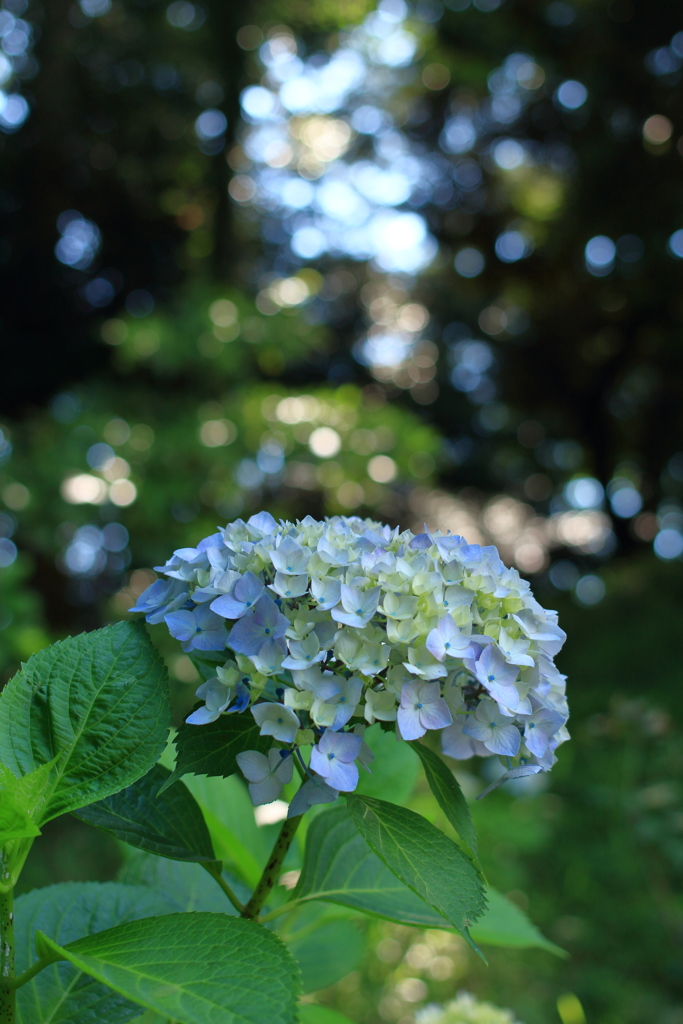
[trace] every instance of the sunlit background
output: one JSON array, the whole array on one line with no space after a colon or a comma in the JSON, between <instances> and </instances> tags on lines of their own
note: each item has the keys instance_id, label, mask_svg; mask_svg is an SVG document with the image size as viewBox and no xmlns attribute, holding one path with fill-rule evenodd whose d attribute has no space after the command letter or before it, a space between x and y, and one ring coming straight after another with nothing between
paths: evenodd
<instances>
[{"instance_id":1,"label":"sunlit background","mask_svg":"<svg viewBox=\"0 0 683 1024\"><path fill-rule=\"evenodd\" d=\"M557 608L570 638L560 667L569 674L572 737L552 775L475 806L490 878L572 955L565 963L543 952L495 951L487 972L452 935L374 924L345 960L346 977L315 997L366 1024L411 1024L419 1007L466 988L512 1009L524 1024L682 1024L683 737L680 716L683 520L683 297L683 20L673 4L624 0L264 0L236 5L213 0L2 0L0 7L0 671L6 680L26 657L54 639L122 618L173 548L191 544L227 521L266 508L278 516L360 514L418 529L425 523L496 547L529 578L542 603ZM30 883L113 876L121 855L78 822L52 826L29 865ZM196 672L158 633L169 662L177 721L193 702ZM471 797L485 782L466 763L458 774ZM435 816L418 782L414 806Z\"/></svg>"}]
</instances>

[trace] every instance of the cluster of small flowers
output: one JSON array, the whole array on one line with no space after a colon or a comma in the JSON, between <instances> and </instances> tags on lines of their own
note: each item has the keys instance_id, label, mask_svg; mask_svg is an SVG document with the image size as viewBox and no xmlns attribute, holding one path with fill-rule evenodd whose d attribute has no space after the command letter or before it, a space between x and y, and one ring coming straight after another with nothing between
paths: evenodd
<instances>
[{"instance_id":1,"label":"cluster of small flowers","mask_svg":"<svg viewBox=\"0 0 683 1024\"><path fill-rule=\"evenodd\" d=\"M416 1014L416 1024L519 1024L511 1010L504 1009L487 1002L481 1002L468 992L459 992L456 999L441 1006L437 1004L429 1004Z\"/></svg>"},{"instance_id":2,"label":"cluster of small flowers","mask_svg":"<svg viewBox=\"0 0 683 1024\"><path fill-rule=\"evenodd\" d=\"M249 708L262 733L277 742L269 756L250 750L237 756L255 805L274 801L291 778L295 756L307 778L289 807L291 816L357 788L359 764L368 769L373 756L363 738L364 729L378 721L393 724L399 739L416 741L429 730L440 730L443 753L456 759L502 754L514 775L550 769L556 747L568 737L565 680L552 661L565 639L554 612L543 610L515 569L505 568L495 548L470 545L461 537L426 531L418 535L352 516L278 523L265 511L244 522L238 519L194 548L179 549L160 571L166 576L149 586L131 611L144 612L149 623L164 622L207 677L196 693L205 702L186 721L198 726ZM313 747L306 766L300 748Z\"/></svg>"}]
</instances>

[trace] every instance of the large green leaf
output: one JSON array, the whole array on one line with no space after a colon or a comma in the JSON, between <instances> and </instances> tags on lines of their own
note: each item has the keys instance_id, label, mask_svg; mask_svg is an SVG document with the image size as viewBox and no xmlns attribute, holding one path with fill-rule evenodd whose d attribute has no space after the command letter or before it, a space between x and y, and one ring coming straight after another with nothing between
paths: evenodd
<instances>
[{"instance_id":1,"label":"large green leaf","mask_svg":"<svg viewBox=\"0 0 683 1024\"><path fill-rule=\"evenodd\" d=\"M484 884L472 862L456 843L421 816L406 808L373 798L351 795L347 800L349 810L360 833L376 854L381 858L400 880L442 915L469 940L469 927L485 910Z\"/></svg>"},{"instance_id":2,"label":"large green leaf","mask_svg":"<svg viewBox=\"0 0 683 1024\"><path fill-rule=\"evenodd\" d=\"M119 872L119 880L125 884L146 886L159 893L172 911L219 911L233 916L236 912L226 895L221 891L213 878L197 863L175 861L140 852L132 854ZM240 882L226 874L226 880L242 902L247 902L251 891L240 886Z\"/></svg>"},{"instance_id":3,"label":"large green leaf","mask_svg":"<svg viewBox=\"0 0 683 1024\"><path fill-rule=\"evenodd\" d=\"M456 832L477 858L477 837L466 800L452 772L437 754L421 743L413 742L409 745L416 751L422 763L429 786L439 805Z\"/></svg>"},{"instance_id":4,"label":"large green leaf","mask_svg":"<svg viewBox=\"0 0 683 1024\"><path fill-rule=\"evenodd\" d=\"M402 923L424 927L451 928L449 922L402 882L373 851L358 830L346 807L342 805L317 816L309 826L302 872L293 898L304 901L317 900L340 904L363 912Z\"/></svg>"},{"instance_id":5,"label":"large green leaf","mask_svg":"<svg viewBox=\"0 0 683 1024\"><path fill-rule=\"evenodd\" d=\"M298 1011L300 1024L355 1024L349 1018L339 1012L318 1004L305 1002L299 1004ZM149 1010L143 1015L136 1018L130 1024L174 1024L165 1016L161 1016Z\"/></svg>"},{"instance_id":6,"label":"large green leaf","mask_svg":"<svg viewBox=\"0 0 683 1024\"><path fill-rule=\"evenodd\" d=\"M130 1024L174 1024L166 1014L159 1014L148 1009L144 1014L134 1019Z\"/></svg>"},{"instance_id":7,"label":"large green leaf","mask_svg":"<svg viewBox=\"0 0 683 1024\"><path fill-rule=\"evenodd\" d=\"M76 817L114 835L121 840L135 847L161 856L179 860L204 862L216 860L211 840L201 809L185 785L181 783L174 786L170 792L159 795L159 790L172 774L158 763L144 776L125 789L75 812Z\"/></svg>"},{"instance_id":8,"label":"large green leaf","mask_svg":"<svg viewBox=\"0 0 683 1024\"><path fill-rule=\"evenodd\" d=\"M0 694L0 759L15 776L27 775L55 758L48 797L40 814L39 823L102 798L131 784L150 769L163 751L170 720L165 667L140 623L124 622L59 642L33 655Z\"/></svg>"},{"instance_id":9,"label":"large green leaf","mask_svg":"<svg viewBox=\"0 0 683 1024\"><path fill-rule=\"evenodd\" d=\"M373 852L358 831L346 808L341 805L320 815L310 824L302 872L293 899L303 902L318 900L338 904L401 923L424 927L450 929L450 922L401 882ZM525 914L493 888L488 888L486 892L488 907L471 929L472 938L478 943L523 948L537 947L556 953L561 952L558 947L547 940Z\"/></svg>"},{"instance_id":10,"label":"large green leaf","mask_svg":"<svg viewBox=\"0 0 683 1024\"><path fill-rule=\"evenodd\" d=\"M260 735L259 727L251 715L247 713L221 715L216 721L202 726L183 724L175 737L176 755L176 766L164 788L168 787L177 779L188 773L200 775L229 777L238 771L236 755L245 750L255 750L266 753L272 745L272 737Z\"/></svg>"},{"instance_id":11,"label":"large green leaf","mask_svg":"<svg viewBox=\"0 0 683 1024\"><path fill-rule=\"evenodd\" d=\"M364 937L359 929L351 920L327 920L302 929L288 936L286 942L302 973L303 988L304 994L317 991L335 983L355 969L361 961L365 948Z\"/></svg>"},{"instance_id":12,"label":"large green leaf","mask_svg":"<svg viewBox=\"0 0 683 1024\"><path fill-rule=\"evenodd\" d=\"M302 1024L354 1024L347 1017L330 1008L313 1003L302 1003L299 1007L299 1017Z\"/></svg>"},{"instance_id":13,"label":"large green leaf","mask_svg":"<svg viewBox=\"0 0 683 1024\"><path fill-rule=\"evenodd\" d=\"M487 892L488 906L484 914L471 929L472 936L477 942L499 946L521 948L541 948L561 957L567 957L566 952L543 936L537 927L522 910L493 888L489 888Z\"/></svg>"},{"instance_id":14,"label":"large green leaf","mask_svg":"<svg viewBox=\"0 0 683 1024\"><path fill-rule=\"evenodd\" d=\"M166 902L149 888L111 883L64 883L35 890L18 898L15 904L16 970L22 974L35 960L35 932L40 931L50 934L60 946L120 923L167 912ZM18 1024L93 1024L100 1021L107 1024L121 1024L139 1015L139 1007L81 971L71 963L65 962L47 967L17 992Z\"/></svg>"},{"instance_id":15,"label":"large green leaf","mask_svg":"<svg viewBox=\"0 0 683 1024\"><path fill-rule=\"evenodd\" d=\"M403 804L408 800L417 779L419 770L419 763L408 743L396 741L395 733L385 731L377 724L365 730L364 739L376 757L371 766L371 772L361 771L357 792L363 795L388 798L399 804Z\"/></svg>"},{"instance_id":16,"label":"large green leaf","mask_svg":"<svg viewBox=\"0 0 683 1024\"><path fill-rule=\"evenodd\" d=\"M118 926L62 946L40 932L35 939L39 955L65 960L128 999L188 1024L295 1024L300 985L299 971L287 948L271 931L253 922L221 914L195 913L154 917Z\"/></svg>"}]
</instances>

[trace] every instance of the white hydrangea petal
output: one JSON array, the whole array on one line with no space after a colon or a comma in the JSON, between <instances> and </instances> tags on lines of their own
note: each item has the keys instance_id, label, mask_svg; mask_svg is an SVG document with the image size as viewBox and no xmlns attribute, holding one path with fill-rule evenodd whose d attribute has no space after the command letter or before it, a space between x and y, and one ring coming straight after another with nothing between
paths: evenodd
<instances>
[{"instance_id":1,"label":"white hydrangea petal","mask_svg":"<svg viewBox=\"0 0 683 1024\"><path fill-rule=\"evenodd\" d=\"M322 580L313 578L310 583L310 591L317 602L318 607L327 610L340 603L341 597L341 581L335 579L331 577L326 577Z\"/></svg>"},{"instance_id":2,"label":"white hydrangea petal","mask_svg":"<svg viewBox=\"0 0 683 1024\"><path fill-rule=\"evenodd\" d=\"M299 575L287 575L277 570L274 581L269 588L281 597L287 599L291 599L303 596L307 592L309 584L309 578L307 574Z\"/></svg>"},{"instance_id":3,"label":"white hydrangea petal","mask_svg":"<svg viewBox=\"0 0 683 1024\"><path fill-rule=\"evenodd\" d=\"M294 756L290 755L283 757L278 750L276 751L279 761L274 769L274 773L277 779L284 785L288 784L292 780L294 767Z\"/></svg>"},{"instance_id":4,"label":"white hydrangea petal","mask_svg":"<svg viewBox=\"0 0 683 1024\"><path fill-rule=\"evenodd\" d=\"M473 738L469 735L462 732L465 724L465 716L460 716L451 725L444 729L441 735L441 749L445 755L458 760L467 760L476 753Z\"/></svg>"},{"instance_id":5,"label":"white hydrangea petal","mask_svg":"<svg viewBox=\"0 0 683 1024\"><path fill-rule=\"evenodd\" d=\"M278 703L260 703L252 706L251 710L254 718L260 727L261 735L269 735L282 742L293 742L300 725L298 717L292 709Z\"/></svg>"},{"instance_id":6,"label":"white hydrangea petal","mask_svg":"<svg viewBox=\"0 0 683 1024\"><path fill-rule=\"evenodd\" d=\"M249 783L248 787L251 799L254 806L258 806L270 803L279 798L282 792L283 784L278 778L273 775L269 775L268 777L259 782Z\"/></svg>"},{"instance_id":7,"label":"white hydrangea petal","mask_svg":"<svg viewBox=\"0 0 683 1024\"><path fill-rule=\"evenodd\" d=\"M211 711L205 706L194 710L186 719L187 724L196 725L206 725L216 720L220 715L221 711Z\"/></svg>"},{"instance_id":8,"label":"white hydrangea petal","mask_svg":"<svg viewBox=\"0 0 683 1024\"><path fill-rule=\"evenodd\" d=\"M267 777L271 770L269 759L262 753L255 751L244 751L236 754L236 761L242 773L249 782L260 782Z\"/></svg>"},{"instance_id":9,"label":"white hydrangea petal","mask_svg":"<svg viewBox=\"0 0 683 1024\"><path fill-rule=\"evenodd\" d=\"M422 724L419 712L420 711L412 707L399 707L397 714L397 722L402 738L407 741L418 739L425 735L426 729Z\"/></svg>"}]
</instances>

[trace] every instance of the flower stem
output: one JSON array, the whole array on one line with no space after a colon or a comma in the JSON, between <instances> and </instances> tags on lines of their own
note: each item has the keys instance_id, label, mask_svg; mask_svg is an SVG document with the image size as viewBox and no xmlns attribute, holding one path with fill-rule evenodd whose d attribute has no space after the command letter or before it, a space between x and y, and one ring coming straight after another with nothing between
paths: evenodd
<instances>
[{"instance_id":1,"label":"flower stem","mask_svg":"<svg viewBox=\"0 0 683 1024\"><path fill-rule=\"evenodd\" d=\"M238 899L222 875L222 862L209 862L201 864L205 869L217 883L238 912L242 913L244 906Z\"/></svg>"},{"instance_id":2,"label":"flower stem","mask_svg":"<svg viewBox=\"0 0 683 1024\"><path fill-rule=\"evenodd\" d=\"M283 914L288 913L300 906L303 901L301 900L292 900L268 913L259 917L259 923L265 923Z\"/></svg>"},{"instance_id":3,"label":"flower stem","mask_svg":"<svg viewBox=\"0 0 683 1024\"><path fill-rule=\"evenodd\" d=\"M241 916L251 919L258 918L259 913L267 899L269 894L279 879L281 868L297 829L302 819L302 815L285 819L268 861L260 879L250 899L241 912Z\"/></svg>"},{"instance_id":4,"label":"flower stem","mask_svg":"<svg viewBox=\"0 0 683 1024\"><path fill-rule=\"evenodd\" d=\"M0 891L0 1024L15 1024L16 1016L16 1001L14 984L15 968L13 889L6 892Z\"/></svg>"}]
</instances>

